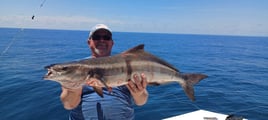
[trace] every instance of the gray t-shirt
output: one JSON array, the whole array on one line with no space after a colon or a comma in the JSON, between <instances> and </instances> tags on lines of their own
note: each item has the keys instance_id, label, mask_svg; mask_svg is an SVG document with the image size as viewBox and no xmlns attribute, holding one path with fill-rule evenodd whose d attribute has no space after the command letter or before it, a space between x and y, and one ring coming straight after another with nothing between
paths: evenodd
<instances>
[{"instance_id":1,"label":"gray t-shirt","mask_svg":"<svg viewBox=\"0 0 268 120\"><path fill-rule=\"evenodd\" d=\"M83 89L81 100L80 104L74 109L70 111L70 120L133 120L134 118L133 100L131 99L131 95L129 91L126 86L121 86L112 88L112 92L111 93L105 88L103 88L104 97L103 98L98 95L93 89L92 87L88 86L84 86Z\"/></svg>"}]
</instances>

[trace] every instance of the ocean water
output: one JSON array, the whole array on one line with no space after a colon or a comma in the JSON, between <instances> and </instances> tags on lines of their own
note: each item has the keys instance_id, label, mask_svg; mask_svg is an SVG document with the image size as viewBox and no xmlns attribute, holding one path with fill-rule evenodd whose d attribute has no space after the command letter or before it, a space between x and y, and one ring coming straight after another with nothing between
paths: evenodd
<instances>
[{"instance_id":1,"label":"ocean water","mask_svg":"<svg viewBox=\"0 0 268 120\"><path fill-rule=\"evenodd\" d=\"M145 44L145 50L167 61L184 73L203 73L210 76L195 86L195 91L196 101L193 102L188 99L180 86L176 83L160 86L149 86L148 89L150 95L147 103L143 106L139 107L135 106L136 120L148 119L157 120L201 109L227 114L232 114L244 117L251 120L263 120L268 119L268 37L219 36L205 35L164 34L163 34L114 32L114 38L115 44L113 48L113 54L117 54L126 50L139 44ZM54 63L70 61L84 58L91 55L86 42L88 31L52 30L24 29L16 29L0 28L0 90L0 120L64 120L68 119L69 111L64 109L60 101L59 97L61 90L60 86L57 82L43 80L42 77L46 72L44 66Z\"/></svg>"}]
</instances>

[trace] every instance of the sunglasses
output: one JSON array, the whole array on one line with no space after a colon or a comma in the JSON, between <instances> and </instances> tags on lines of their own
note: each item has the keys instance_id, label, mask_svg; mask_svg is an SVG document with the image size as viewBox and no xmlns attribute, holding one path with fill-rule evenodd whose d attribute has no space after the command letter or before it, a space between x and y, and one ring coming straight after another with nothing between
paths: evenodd
<instances>
[{"instance_id":1,"label":"sunglasses","mask_svg":"<svg viewBox=\"0 0 268 120\"><path fill-rule=\"evenodd\" d=\"M102 40L109 41L111 40L111 36L107 35L102 35L104 36L98 35L93 35L92 38L94 41L98 41L102 39Z\"/></svg>"}]
</instances>

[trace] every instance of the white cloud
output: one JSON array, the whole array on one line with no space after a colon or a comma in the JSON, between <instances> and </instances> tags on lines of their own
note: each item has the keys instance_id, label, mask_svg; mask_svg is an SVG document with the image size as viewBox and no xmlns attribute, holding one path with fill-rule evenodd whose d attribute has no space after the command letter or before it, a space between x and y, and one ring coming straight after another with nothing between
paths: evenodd
<instances>
[{"instance_id":1,"label":"white cloud","mask_svg":"<svg viewBox=\"0 0 268 120\"><path fill-rule=\"evenodd\" d=\"M35 16L34 20L31 19L32 16L0 16L0 27L6 27L29 28L36 28L57 29L61 29L84 30L88 30L94 25L98 23L103 23L109 25L113 31L134 32L148 32L171 33L175 33L198 34L210 34L233 35L246 35L263 36L267 36L268 34L267 24L260 24L245 22L238 21L238 22L231 21L225 22L221 21L207 22L203 22L201 21L197 23L192 21L188 21L180 20L181 21L173 20L157 20L137 19L139 20L133 19L123 19L119 17L113 18L107 18L103 19L97 18L93 18L82 16Z\"/></svg>"},{"instance_id":2,"label":"white cloud","mask_svg":"<svg viewBox=\"0 0 268 120\"><path fill-rule=\"evenodd\" d=\"M92 18L80 16L35 16L33 20L32 20L31 16L1 16L0 19L0 27L10 27L29 28L43 28L62 29L88 29L93 25L97 23L118 24L123 24L122 21L112 20L107 21L100 19L96 18Z\"/></svg>"}]
</instances>

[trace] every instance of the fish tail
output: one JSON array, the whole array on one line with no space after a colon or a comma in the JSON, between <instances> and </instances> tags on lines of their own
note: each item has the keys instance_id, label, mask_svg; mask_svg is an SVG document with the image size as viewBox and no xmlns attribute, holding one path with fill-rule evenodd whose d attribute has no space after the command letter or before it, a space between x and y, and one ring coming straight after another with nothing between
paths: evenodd
<instances>
[{"instance_id":1,"label":"fish tail","mask_svg":"<svg viewBox=\"0 0 268 120\"><path fill-rule=\"evenodd\" d=\"M194 94L194 90L193 86L203 79L207 77L207 75L201 74L182 74L181 77L185 80L185 84L182 85L183 88L187 96L193 101L195 100Z\"/></svg>"}]
</instances>

